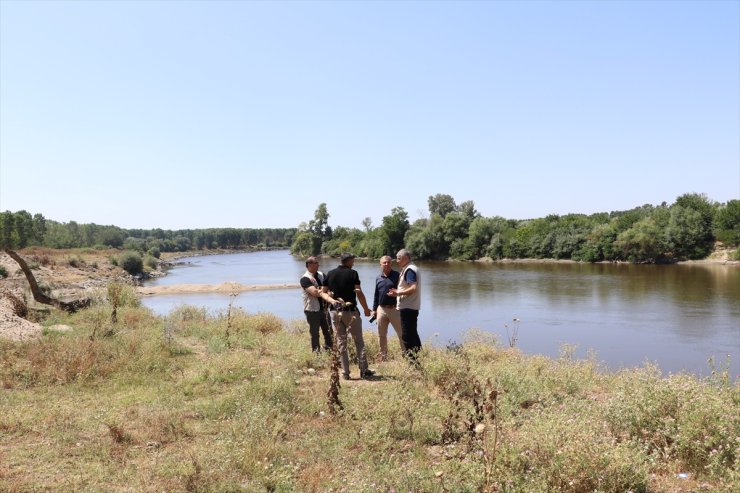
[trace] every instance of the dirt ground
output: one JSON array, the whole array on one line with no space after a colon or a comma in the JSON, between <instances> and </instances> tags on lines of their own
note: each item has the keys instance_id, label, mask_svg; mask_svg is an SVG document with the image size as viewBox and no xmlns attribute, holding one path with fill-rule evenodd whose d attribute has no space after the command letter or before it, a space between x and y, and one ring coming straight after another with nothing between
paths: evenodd
<instances>
[{"instance_id":1,"label":"dirt ground","mask_svg":"<svg viewBox=\"0 0 740 493\"><path fill-rule=\"evenodd\" d=\"M109 282L114 281L136 284L132 278L121 268L112 264L111 259L120 255L120 251L84 249L80 250L60 250L32 248L18 252L31 268L35 278L40 287L49 289L48 295L54 298L66 301L91 297L96 290L107 287ZM25 301L31 310L49 308L34 301L28 282L19 265L7 254L0 252L0 264L8 272L8 277L0 280L0 337L15 340L23 340L39 337L42 331L41 325L20 317L15 312L12 297ZM223 293L235 293L252 290L298 288L298 284L244 285L233 281L217 285L199 284L189 284L162 286L137 286L137 292L142 296L161 294L198 293L214 292ZM161 267L152 275L165 275Z\"/></svg>"},{"instance_id":2,"label":"dirt ground","mask_svg":"<svg viewBox=\"0 0 740 493\"><path fill-rule=\"evenodd\" d=\"M17 252L28 263L40 287L48 289L47 294L52 297L66 301L89 297L96 288L103 288L112 280L132 283L130 277L119 267L114 266L110 259L121 254L115 250L59 250L36 248L31 248ZM14 309L13 297L25 302L32 313L28 318L33 319L33 311L37 309L46 309L47 305L37 304L33 299L28 282L19 265L4 252L0 252L0 264L8 272L8 277L0 280L0 337L16 340L24 340L41 336L41 328L39 324L17 316Z\"/></svg>"}]
</instances>

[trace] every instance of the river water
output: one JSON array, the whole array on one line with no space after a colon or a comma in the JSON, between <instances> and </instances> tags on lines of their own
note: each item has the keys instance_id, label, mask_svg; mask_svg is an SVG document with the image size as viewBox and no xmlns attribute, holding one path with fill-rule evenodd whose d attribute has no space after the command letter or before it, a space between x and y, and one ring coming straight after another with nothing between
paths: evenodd
<instances>
[{"instance_id":1,"label":"river water","mask_svg":"<svg viewBox=\"0 0 740 493\"><path fill-rule=\"evenodd\" d=\"M665 374L685 371L705 376L712 370L707 362L711 356L718 368L724 368L729 355L732 377L740 375L740 266L699 264L661 265L555 263L505 263L417 262L423 277L422 307L419 318L419 329L423 344L447 345L450 341L462 342L466 331L474 328L495 334L502 345L508 345L515 326L513 319L520 319L516 346L526 352L558 357L564 345L575 346L575 356L583 358L592 353L611 370L642 365L647 362L656 363ZM168 276L147 283L151 285L191 284L218 284L231 281L249 285L296 283L305 270L303 261L290 255L287 250L192 257L168 271ZM285 319L303 319L300 292L298 288L243 292L233 302L250 313L269 312ZM164 314L183 304L204 306L213 312L226 309L230 300L228 294L203 294L161 295L145 297L142 302L157 313ZM368 303L372 303L374 280L379 271L377 262L357 259L355 263ZM337 259L322 259L321 271L326 272L337 265ZM364 328L374 328L364 319Z\"/></svg>"}]
</instances>

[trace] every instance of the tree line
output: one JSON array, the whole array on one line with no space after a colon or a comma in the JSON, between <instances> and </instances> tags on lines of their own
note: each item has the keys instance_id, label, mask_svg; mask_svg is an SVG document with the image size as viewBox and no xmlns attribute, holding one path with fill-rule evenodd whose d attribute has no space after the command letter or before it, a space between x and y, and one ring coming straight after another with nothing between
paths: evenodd
<instances>
[{"instance_id":1,"label":"tree line","mask_svg":"<svg viewBox=\"0 0 740 493\"><path fill-rule=\"evenodd\" d=\"M395 207L376 228L368 217L361 222L364 229L328 226L329 213L324 203L320 204L311 221L300 224L290 249L295 255L338 254L346 251L373 258L393 254L402 247L409 249L416 258L474 260L483 258L502 259L568 259L591 262L606 261L624 261L646 263L661 263L704 258L712 252L716 241L735 249L735 258L740 260L740 200L731 200L726 203L713 202L704 194L688 193L678 197L674 203L655 206L648 204L628 210L586 214L549 215L543 218L520 220L506 219L500 216L484 217L476 210L473 200L457 204L451 195L437 194L428 198L429 215L411 223L407 212L401 207Z\"/></svg>"},{"instance_id":2,"label":"tree line","mask_svg":"<svg viewBox=\"0 0 740 493\"><path fill-rule=\"evenodd\" d=\"M220 228L198 229L164 230L159 228L151 229L124 229L113 225L82 224L72 221L65 223L49 220L39 213L32 215L24 210L16 212L6 211L0 214L0 248L16 249L35 246L59 249L88 247L95 248L115 248L143 252L182 252L195 250L218 249L275 248L286 248L290 246L297 231L295 228Z\"/></svg>"}]
</instances>

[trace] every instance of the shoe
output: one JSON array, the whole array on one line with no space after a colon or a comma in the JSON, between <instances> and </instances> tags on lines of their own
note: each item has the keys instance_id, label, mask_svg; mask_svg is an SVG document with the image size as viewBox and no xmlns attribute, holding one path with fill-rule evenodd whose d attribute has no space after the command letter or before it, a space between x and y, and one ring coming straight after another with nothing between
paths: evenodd
<instances>
[{"instance_id":1,"label":"shoe","mask_svg":"<svg viewBox=\"0 0 740 493\"><path fill-rule=\"evenodd\" d=\"M361 378L365 379L369 379L375 375L375 371L368 369L367 369L361 374Z\"/></svg>"}]
</instances>

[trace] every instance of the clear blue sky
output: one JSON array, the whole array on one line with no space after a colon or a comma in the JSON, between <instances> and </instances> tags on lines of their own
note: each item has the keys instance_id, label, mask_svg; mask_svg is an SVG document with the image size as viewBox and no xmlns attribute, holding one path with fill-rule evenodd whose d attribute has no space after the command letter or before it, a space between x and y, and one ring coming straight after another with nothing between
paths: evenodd
<instances>
[{"instance_id":1,"label":"clear blue sky","mask_svg":"<svg viewBox=\"0 0 740 493\"><path fill-rule=\"evenodd\" d=\"M58 221L117 225L126 228L293 227L312 218L319 203L327 203L331 225L358 227L368 215L376 226L396 206L404 207L413 221L427 212L427 197L442 192L458 201L473 200L482 215L521 219L556 214L602 212L673 201L683 193L700 192L719 202L740 198L740 1L424 2L9 1L0 0L0 210L26 210Z\"/></svg>"}]
</instances>

